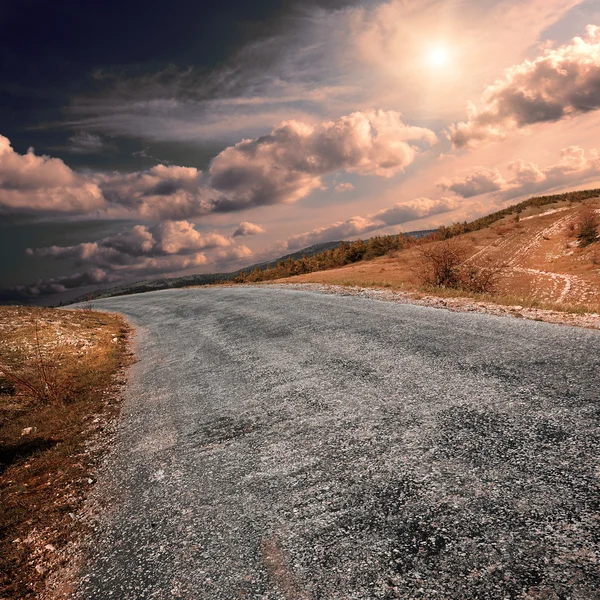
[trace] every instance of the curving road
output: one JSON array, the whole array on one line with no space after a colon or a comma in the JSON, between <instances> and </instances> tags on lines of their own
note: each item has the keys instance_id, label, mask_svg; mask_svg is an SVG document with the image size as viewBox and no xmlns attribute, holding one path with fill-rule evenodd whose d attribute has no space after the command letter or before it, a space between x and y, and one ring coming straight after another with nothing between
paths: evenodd
<instances>
[{"instance_id":1,"label":"curving road","mask_svg":"<svg viewBox=\"0 0 600 600\"><path fill-rule=\"evenodd\" d=\"M600 333L543 323L269 287L238 287L166 291L97 301L98 308L123 312L138 328L138 363L134 366L115 447L101 470L99 503L104 507L81 586L81 599L371 599L599 598L600 516L599 508L600 444Z\"/></svg>"}]
</instances>

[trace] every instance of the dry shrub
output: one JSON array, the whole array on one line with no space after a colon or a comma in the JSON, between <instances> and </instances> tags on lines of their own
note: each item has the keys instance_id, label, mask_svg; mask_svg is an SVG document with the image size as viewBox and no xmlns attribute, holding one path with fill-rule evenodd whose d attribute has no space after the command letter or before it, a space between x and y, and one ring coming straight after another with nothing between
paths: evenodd
<instances>
[{"instance_id":1,"label":"dry shrub","mask_svg":"<svg viewBox=\"0 0 600 600\"><path fill-rule=\"evenodd\" d=\"M490 293L495 292L503 270L502 266L489 262L485 264L481 264L465 261L470 249L465 244L451 239L432 245L423 246L420 250L420 259L418 263L418 276L421 283L428 286L453 289L476 293Z\"/></svg>"},{"instance_id":2,"label":"dry shrub","mask_svg":"<svg viewBox=\"0 0 600 600\"><path fill-rule=\"evenodd\" d=\"M420 247L418 266L419 269L417 273L420 279L423 284L438 287L458 289L460 287L461 275L461 266L464 262L467 253L467 249L465 245L455 240L445 240L437 244L428 245Z\"/></svg>"},{"instance_id":3,"label":"dry shrub","mask_svg":"<svg viewBox=\"0 0 600 600\"><path fill-rule=\"evenodd\" d=\"M34 335L32 345L32 355L26 360L21 360L13 356L4 357L0 362L0 374L4 374L4 380L10 382L18 391L19 395L24 396L35 404L55 403L66 400L73 382L74 370L81 371L81 364L76 364L59 344L55 343L49 348L41 343L39 323L35 320L33 324Z\"/></svg>"},{"instance_id":4,"label":"dry shrub","mask_svg":"<svg viewBox=\"0 0 600 600\"><path fill-rule=\"evenodd\" d=\"M498 225L492 229L494 232L501 236L504 236L510 233L515 229L514 224L510 225Z\"/></svg>"},{"instance_id":5,"label":"dry shrub","mask_svg":"<svg viewBox=\"0 0 600 600\"><path fill-rule=\"evenodd\" d=\"M497 291L499 281L503 273L504 267L499 265L489 262L486 264L464 263L460 268L460 289L474 293L493 293Z\"/></svg>"},{"instance_id":6,"label":"dry shrub","mask_svg":"<svg viewBox=\"0 0 600 600\"><path fill-rule=\"evenodd\" d=\"M600 238L598 234L599 221L598 216L593 210L587 210L581 215L577 229L577 237L580 247L585 247L593 243L597 242Z\"/></svg>"}]
</instances>

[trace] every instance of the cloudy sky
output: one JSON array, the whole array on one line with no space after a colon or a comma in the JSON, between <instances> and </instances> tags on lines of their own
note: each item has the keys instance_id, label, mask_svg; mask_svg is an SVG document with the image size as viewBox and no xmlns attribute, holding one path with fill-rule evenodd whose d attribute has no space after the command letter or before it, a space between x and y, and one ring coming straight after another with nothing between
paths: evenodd
<instances>
[{"instance_id":1,"label":"cloudy sky","mask_svg":"<svg viewBox=\"0 0 600 600\"><path fill-rule=\"evenodd\" d=\"M600 7L598 0L473 0L301 1L286 0L197 2L173 0L158 10L141 1L20 0L0 6L0 299L48 301L95 287L157 276L231 270L325 241L429 228L483 215L529 195L600 186Z\"/></svg>"}]
</instances>

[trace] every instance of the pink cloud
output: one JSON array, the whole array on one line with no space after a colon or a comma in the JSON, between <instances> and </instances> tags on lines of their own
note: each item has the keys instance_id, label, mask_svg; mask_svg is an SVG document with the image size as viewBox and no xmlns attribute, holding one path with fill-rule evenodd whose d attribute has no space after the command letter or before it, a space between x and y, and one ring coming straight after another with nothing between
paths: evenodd
<instances>
[{"instance_id":1,"label":"pink cloud","mask_svg":"<svg viewBox=\"0 0 600 600\"><path fill-rule=\"evenodd\" d=\"M340 171L388 178L402 171L427 147L438 142L435 134L429 129L405 125L398 112L369 110L355 113L315 126L297 121L285 121L267 135L251 140L245 140L225 149L214 158L207 173L192 167L158 165L148 170L125 174L120 173L81 175L75 173L59 159L36 156L31 152L23 156L13 151L7 138L0 138L0 208L9 211L85 213L97 209L124 209L133 211L143 218L179 220L215 213L238 211L260 206L294 202L323 187L321 176Z\"/></svg>"},{"instance_id":2,"label":"pink cloud","mask_svg":"<svg viewBox=\"0 0 600 600\"><path fill-rule=\"evenodd\" d=\"M209 169L209 185L224 195L215 202L215 211L239 210L253 206L294 202L322 187L321 176L343 170L360 174L390 177L404 170L425 147L436 143L437 138L430 129L404 125L398 112L369 110L352 114L316 127L296 121L283 122L268 135L252 140L245 140L221 152L214 160Z\"/></svg>"},{"instance_id":3,"label":"pink cloud","mask_svg":"<svg viewBox=\"0 0 600 600\"><path fill-rule=\"evenodd\" d=\"M249 222L242 222L238 227L233 234L233 237L242 237L261 234L265 233L265 229L259 225Z\"/></svg>"},{"instance_id":4,"label":"pink cloud","mask_svg":"<svg viewBox=\"0 0 600 600\"><path fill-rule=\"evenodd\" d=\"M482 166L462 177L446 178L441 179L438 183L438 187L444 190L451 191L465 198L470 197L503 189L505 182L497 169L490 169L483 167Z\"/></svg>"},{"instance_id":5,"label":"pink cloud","mask_svg":"<svg viewBox=\"0 0 600 600\"><path fill-rule=\"evenodd\" d=\"M528 194L541 192L561 186L572 184L578 184L595 177L600 176L600 156L596 150L590 151L587 157L583 149L577 146L571 146L560 150L559 155L559 161L555 164L543 167L528 161L519 159L508 163L506 168L509 173L505 178L497 169L488 169L480 167L462 176L457 176L451 179L443 178L438 183L438 187L452 191L465 198L493 192L499 194L506 199Z\"/></svg>"},{"instance_id":6,"label":"pink cloud","mask_svg":"<svg viewBox=\"0 0 600 600\"><path fill-rule=\"evenodd\" d=\"M475 146L485 142L504 139L509 133L536 123L551 122L596 110L600 107L600 28L589 25L584 38L576 37L569 43L554 49L549 49L534 60L528 60L507 70L504 77L485 89L478 107L471 103L468 110L468 120L451 126L447 134L456 148Z\"/></svg>"},{"instance_id":7,"label":"pink cloud","mask_svg":"<svg viewBox=\"0 0 600 600\"><path fill-rule=\"evenodd\" d=\"M426 198L418 198L409 202L399 203L365 217L354 216L344 221L339 221L325 227L320 227L308 232L292 236L286 240L287 249L296 249L323 242L344 239L372 232L385 227L401 224L453 210L457 207L457 200L453 198L444 198L437 200Z\"/></svg>"},{"instance_id":8,"label":"pink cloud","mask_svg":"<svg viewBox=\"0 0 600 600\"><path fill-rule=\"evenodd\" d=\"M10 212L76 213L89 212L104 208L106 203L100 190L95 182L72 171L62 160L45 156L37 156L31 148L25 155L16 154L7 138L0 135L0 211Z\"/></svg>"},{"instance_id":9,"label":"pink cloud","mask_svg":"<svg viewBox=\"0 0 600 600\"><path fill-rule=\"evenodd\" d=\"M50 291L50 286L60 286L75 287L92 283L114 282L127 278L164 273L171 273L229 260L237 260L251 256L253 252L245 246L237 246L232 239L213 232L205 233L197 231L194 225L186 221L164 221L153 227L136 225L116 235L104 238L95 242L82 243L72 246L54 246L28 250L29 255L55 259L71 259L78 266L88 269L77 276L38 282L34 287ZM206 250L214 250L211 257L206 256Z\"/></svg>"}]
</instances>

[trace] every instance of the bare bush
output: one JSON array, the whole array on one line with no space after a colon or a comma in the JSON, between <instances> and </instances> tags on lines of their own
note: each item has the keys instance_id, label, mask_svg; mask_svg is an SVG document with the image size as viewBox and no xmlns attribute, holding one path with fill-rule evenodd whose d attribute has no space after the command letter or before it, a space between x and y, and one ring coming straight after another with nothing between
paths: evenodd
<instances>
[{"instance_id":1,"label":"bare bush","mask_svg":"<svg viewBox=\"0 0 600 600\"><path fill-rule=\"evenodd\" d=\"M491 263L481 264L466 261L469 250L465 244L454 240L446 240L437 244L421 247L420 252L420 260L418 264L418 277L421 283L429 286L459 290L475 293L491 293L496 291L498 282L503 271L503 266Z\"/></svg>"},{"instance_id":2,"label":"bare bush","mask_svg":"<svg viewBox=\"0 0 600 600\"><path fill-rule=\"evenodd\" d=\"M461 276L460 272L467 253L466 245L453 240L445 240L436 244L421 247L420 252L419 268L418 275L422 283L436 287L459 289L460 285Z\"/></svg>"},{"instance_id":3,"label":"bare bush","mask_svg":"<svg viewBox=\"0 0 600 600\"><path fill-rule=\"evenodd\" d=\"M499 281L504 271L504 267L490 262L486 264L464 263L460 268L460 289L474 293L493 293L497 291Z\"/></svg>"},{"instance_id":4,"label":"bare bush","mask_svg":"<svg viewBox=\"0 0 600 600\"><path fill-rule=\"evenodd\" d=\"M578 224L577 233L577 237L580 247L585 247L593 243L597 242L600 238L598 234L599 220L597 215L593 210L588 210L582 214Z\"/></svg>"}]
</instances>

